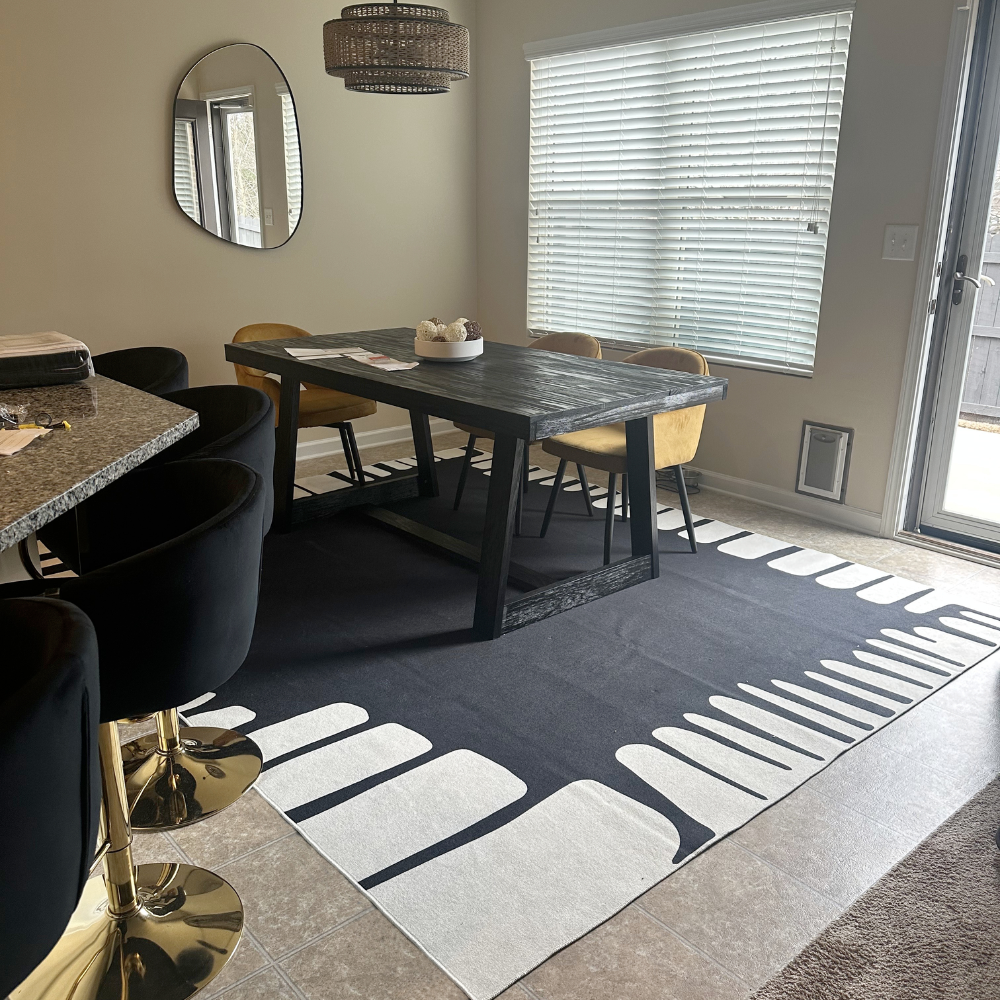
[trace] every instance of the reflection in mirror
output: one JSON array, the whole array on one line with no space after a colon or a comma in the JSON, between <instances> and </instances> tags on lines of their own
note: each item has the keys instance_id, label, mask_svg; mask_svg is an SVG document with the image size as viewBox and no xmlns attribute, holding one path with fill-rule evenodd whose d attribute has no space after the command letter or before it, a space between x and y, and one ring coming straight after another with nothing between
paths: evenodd
<instances>
[{"instance_id":1,"label":"reflection in mirror","mask_svg":"<svg viewBox=\"0 0 1000 1000\"><path fill-rule=\"evenodd\" d=\"M282 71L265 51L256 45L241 43L221 47L202 58L184 77L174 103L173 142L174 193L179 206L192 221L220 238L249 247L272 248L285 244L299 223L302 201L301 158L296 114L292 96Z\"/></svg>"}]
</instances>

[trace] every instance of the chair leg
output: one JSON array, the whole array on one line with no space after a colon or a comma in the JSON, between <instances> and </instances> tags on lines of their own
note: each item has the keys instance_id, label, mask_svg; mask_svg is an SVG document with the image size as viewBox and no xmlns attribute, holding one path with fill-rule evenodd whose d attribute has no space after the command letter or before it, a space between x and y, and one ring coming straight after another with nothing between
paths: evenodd
<instances>
[{"instance_id":1,"label":"chair leg","mask_svg":"<svg viewBox=\"0 0 1000 1000\"><path fill-rule=\"evenodd\" d=\"M558 468L555 479L552 485L550 494L540 533L540 537L545 537L554 509L558 493L561 486L567 462L565 459L561 459Z\"/></svg>"},{"instance_id":2,"label":"chair leg","mask_svg":"<svg viewBox=\"0 0 1000 1000\"><path fill-rule=\"evenodd\" d=\"M220 974L240 942L244 921L243 907L235 890L221 876L185 863L135 864L116 722L100 724L99 747L102 788L103 875L88 879L67 931L44 960L11 995L22 998L57 997L124 997L139 994L151 998L189 998Z\"/></svg>"},{"instance_id":3,"label":"chair leg","mask_svg":"<svg viewBox=\"0 0 1000 1000\"><path fill-rule=\"evenodd\" d=\"M209 817L229 806L244 794L259 776L263 763L261 751L251 739L237 732L213 727L181 728L176 708L155 713L157 732L126 743L121 750L132 828L148 832L181 828Z\"/></svg>"},{"instance_id":4,"label":"chair leg","mask_svg":"<svg viewBox=\"0 0 1000 1000\"><path fill-rule=\"evenodd\" d=\"M617 475L612 472L609 476L609 482L606 515L605 520L604 551L604 565L608 565L611 560L611 553L613 537L615 503L617 486Z\"/></svg>"},{"instance_id":5,"label":"chair leg","mask_svg":"<svg viewBox=\"0 0 1000 1000\"><path fill-rule=\"evenodd\" d=\"M622 474L622 511L621 518L624 523L628 518L628 478L627 474Z\"/></svg>"},{"instance_id":6,"label":"chair leg","mask_svg":"<svg viewBox=\"0 0 1000 1000\"><path fill-rule=\"evenodd\" d=\"M477 439L475 435L470 434L467 444L456 492L453 509L458 511L465 486L469 470L471 466L475 444Z\"/></svg>"},{"instance_id":7,"label":"chair leg","mask_svg":"<svg viewBox=\"0 0 1000 1000\"><path fill-rule=\"evenodd\" d=\"M679 465L672 468L675 476L678 493L684 517L690 543L691 551L697 553L697 543L694 530L693 521L683 474L683 467Z\"/></svg>"},{"instance_id":8,"label":"chair leg","mask_svg":"<svg viewBox=\"0 0 1000 1000\"><path fill-rule=\"evenodd\" d=\"M578 463L576 466L584 497L588 515L594 517L594 511L592 499L590 492L590 488L584 465Z\"/></svg>"},{"instance_id":9,"label":"chair leg","mask_svg":"<svg viewBox=\"0 0 1000 1000\"><path fill-rule=\"evenodd\" d=\"M359 483L363 485L365 480L366 475L363 469L359 450L357 444L352 422L346 422L348 438Z\"/></svg>"},{"instance_id":10,"label":"chair leg","mask_svg":"<svg viewBox=\"0 0 1000 1000\"><path fill-rule=\"evenodd\" d=\"M339 431L344 454L347 465L349 478L352 480L357 480L354 464L354 458L351 450L347 433L346 425L342 423L336 425Z\"/></svg>"},{"instance_id":11,"label":"chair leg","mask_svg":"<svg viewBox=\"0 0 1000 1000\"><path fill-rule=\"evenodd\" d=\"M523 452L522 473L522 492L527 495L529 487L530 459L529 452L530 442L526 441Z\"/></svg>"}]
</instances>

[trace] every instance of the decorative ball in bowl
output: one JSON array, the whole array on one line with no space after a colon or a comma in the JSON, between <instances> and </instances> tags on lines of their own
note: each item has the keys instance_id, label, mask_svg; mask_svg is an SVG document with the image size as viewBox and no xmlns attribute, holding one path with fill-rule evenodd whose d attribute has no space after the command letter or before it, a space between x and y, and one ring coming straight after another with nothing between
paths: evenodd
<instances>
[{"instance_id":1,"label":"decorative ball in bowl","mask_svg":"<svg viewBox=\"0 0 1000 1000\"><path fill-rule=\"evenodd\" d=\"M423 321L418 325L414 345L415 354L425 360L444 362L456 362L469 361L483 353L483 341L481 329L478 323L461 318L450 324L442 324L436 318Z\"/></svg>"}]
</instances>

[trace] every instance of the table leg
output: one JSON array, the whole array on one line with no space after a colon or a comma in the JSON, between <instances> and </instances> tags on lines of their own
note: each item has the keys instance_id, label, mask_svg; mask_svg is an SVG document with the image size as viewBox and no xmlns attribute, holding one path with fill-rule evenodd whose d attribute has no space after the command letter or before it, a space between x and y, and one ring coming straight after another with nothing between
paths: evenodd
<instances>
[{"instance_id":1,"label":"table leg","mask_svg":"<svg viewBox=\"0 0 1000 1000\"><path fill-rule=\"evenodd\" d=\"M632 556L650 555L651 578L659 577L657 513L653 416L626 421L627 473L630 486L630 521Z\"/></svg>"},{"instance_id":2,"label":"table leg","mask_svg":"<svg viewBox=\"0 0 1000 1000\"><path fill-rule=\"evenodd\" d=\"M291 530L299 408L300 383L298 378L283 376L281 380L281 388L278 425L276 429L276 445L274 465L274 525L280 531L285 532Z\"/></svg>"},{"instance_id":3,"label":"table leg","mask_svg":"<svg viewBox=\"0 0 1000 1000\"><path fill-rule=\"evenodd\" d=\"M438 481L428 415L411 409L410 414L411 427L418 467L419 494L424 497L437 497L439 493Z\"/></svg>"},{"instance_id":4,"label":"table leg","mask_svg":"<svg viewBox=\"0 0 1000 1000\"><path fill-rule=\"evenodd\" d=\"M516 509L520 491L519 474L524 445L522 439L499 433L495 438L480 563L474 626L477 638L497 638L502 634L511 545Z\"/></svg>"}]
</instances>

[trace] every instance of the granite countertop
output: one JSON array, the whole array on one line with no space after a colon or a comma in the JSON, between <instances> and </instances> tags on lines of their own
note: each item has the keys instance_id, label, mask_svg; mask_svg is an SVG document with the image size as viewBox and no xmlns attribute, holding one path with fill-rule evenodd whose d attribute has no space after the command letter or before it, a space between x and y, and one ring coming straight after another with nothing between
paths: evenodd
<instances>
[{"instance_id":1,"label":"granite countertop","mask_svg":"<svg viewBox=\"0 0 1000 1000\"><path fill-rule=\"evenodd\" d=\"M99 375L71 385L0 391L0 405L26 404L29 420L46 411L55 420L68 420L72 429L54 429L13 456L0 456L0 550L10 547L197 428L199 415L191 410Z\"/></svg>"}]
</instances>

